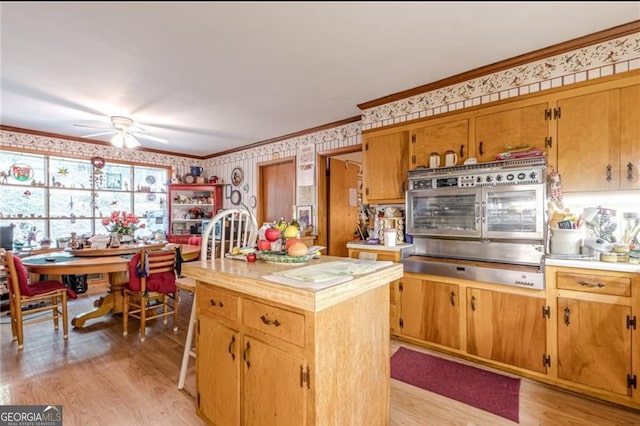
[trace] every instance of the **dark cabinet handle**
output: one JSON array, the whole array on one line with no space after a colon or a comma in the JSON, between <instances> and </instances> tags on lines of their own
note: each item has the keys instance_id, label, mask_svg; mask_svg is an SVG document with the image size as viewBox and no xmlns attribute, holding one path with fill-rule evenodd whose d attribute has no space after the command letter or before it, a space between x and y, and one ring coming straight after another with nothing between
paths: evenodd
<instances>
[{"instance_id":1,"label":"dark cabinet handle","mask_svg":"<svg viewBox=\"0 0 640 426\"><path fill-rule=\"evenodd\" d=\"M567 306L564 310L564 322L567 327L570 323L570 310Z\"/></svg>"},{"instance_id":2,"label":"dark cabinet handle","mask_svg":"<svg viewBox=\"0 0 640 426\"><path fill-rule=\"evenodd\" d=\"M477 297L473 296L471 298L471 307L472 311L475 311L476 309L476 298Z\"/></svg>"},{"instance_id":3,"label":"dark cabinet handle","mask_svg":"<svg viewBox=\"0 0 640 426\"><path fill-rule=\"evenodd\" d=\"M482 155L484 154L483 149L483 143L484 142L480 141L479 146L479 154Z\"/></svg>"},{"instance_id":4,"label":"dark cabinet handle","mask_svg":"<svg viewBox=\"0 0 640 426\"><path fill-rule=\"evenodd\" d=\"M627 179L628 181L632 181L633 179L633 169L634 167L632 163L630 161L627 165Z\"/></svg>"},{"instance_id":5,"label":"dark cabinet handle","mask_svg":"<svg viewBox=\"0 0 640 426\"><path fill-rule=\"evenodd\" d=\"M210 301L211 306L216 306L223 307L224 305L222 301L218 302L215 301L215 299L211 298Z\"/></svg>"},{"instance_id":6,"label":"dark cabinet handle","mask_svg":"<svg viewBox=\"0 0 640 426\"><path fill-rule=\"evenodd\" d=\"M460 146L460 158L463 158L464 156L464 146L462 143Z\"/></svg>"},{"instance_id":7,"label":"dark cabinet handle","mask_svg":"<svg viewBox=\"0 0 640 426\"><path fill-rule=\"evenodd\" d=\"M228 351L231 355L232 360L235 360L235 355L233 351L233 346L236 341L235 335L233 335L228 347Z\"/></svg>"},{"instance_id":8,"label":"dark cabinet handle","mask_svg":"<svg viewBox=\"0 0 640 426\"><path fill-rule=\"evenodd\" d=\"M282 324L276 319L277 320L270 320L265 316L267 315L264 315L260 317L260 318L264 324L269 325L273 325L277 327Z\"/></svg>"},{"instance_id":9,"label":"dark cabinet handle","mask_svg":"<svg viewBox=\"0 0 640 426\"><path fill-rule=\"evenodd\" d=\"M251 364L249 360L248 359L250 347L250 343L248 342L247 341L245 349L243 353L243 359L247 366L247 368L250 368Z\"/></svg>"},{"instance_id":10,"label":"dark cabinet handle","mask_svg":"<svg viewBox=\"0 0 640 426\"><path fill-rule=\"evenodd\" d=\"M578 281L578 283L579 285L591 288L597 287L600 288L605 287L605 285L599 282L597 283L589 283L585 281Z\"/></svg>"},{"instance_id":11,"label":"dark cabinet handle","mask_svg":"<svg viewBox=\"0 0 640 426\"><path fill-rule=\"evenodd\" d=\"M606 166L607 174L606 180L610 182L612 179L612 167L610 164Z\"/></svg>"},{"instance_id":12,"label":"dark cabinet handle","mask_svg":"<svg viewBox=\"0 0 640 426\"><path fill-rule=\"evenodd\" d=\"M450 302L452 306L455 306L455 292L451 291L450 296Z\"/></svg>"}]
</instances>

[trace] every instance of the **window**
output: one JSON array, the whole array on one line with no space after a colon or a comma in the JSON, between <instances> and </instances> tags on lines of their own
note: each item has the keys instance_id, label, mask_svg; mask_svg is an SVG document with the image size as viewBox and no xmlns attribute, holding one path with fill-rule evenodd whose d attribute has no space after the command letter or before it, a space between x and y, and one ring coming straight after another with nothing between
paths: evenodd
<instances>
[{"instance_id":1,"label":"window","mask_svg":"<svg viewBox=\"0 0 640 426\"><path fill-rule=\"evenodd\" d=\"M108 161L105 165L98 161L14 152L2 150L0 154L0 226L13 226L13 239L34 246L43 238L56 239L69 237L72 232L88 236L107 233L100 219L109 216L113 210L132 212L154 231L166 232L166 220L161 219L166 216L166 185L171 168L132 165Z\"/></svg>"}]
</instances>

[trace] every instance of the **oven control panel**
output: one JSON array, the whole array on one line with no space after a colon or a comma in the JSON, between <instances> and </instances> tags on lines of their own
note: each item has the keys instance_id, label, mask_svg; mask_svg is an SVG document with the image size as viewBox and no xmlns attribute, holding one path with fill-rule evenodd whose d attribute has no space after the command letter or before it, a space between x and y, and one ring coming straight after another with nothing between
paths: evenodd
<instances>
[{"instance_id":1,"label":"oven control panel","mask_svg":"<svg viewBox=\"0 0 640 426\"><path fill-rule=\"evenodd\" d=\"M448 188L454 187L461 188L488 186L514 185L535 184L545 183L546 176L544 167L532 167L520 169L509 169L485 171L476 171L463 174L451 175L445 175L430 177L415 177L410 180L410 189L418 190L425 189Z\"/></svg>"}]
</instances>

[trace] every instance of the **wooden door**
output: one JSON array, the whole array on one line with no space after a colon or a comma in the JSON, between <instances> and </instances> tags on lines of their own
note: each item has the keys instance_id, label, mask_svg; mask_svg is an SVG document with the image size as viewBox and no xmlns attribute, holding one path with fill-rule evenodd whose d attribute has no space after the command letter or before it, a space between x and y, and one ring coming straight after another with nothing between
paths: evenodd
<instances>
[{"instance_id":1,"label":"wooden door","mask_svg":"<svg viewBox=\"0 0 640 426\"><path fill-rule=\"evenodd\" d=\"M358 178L358 167L354 164L333 158L329 158L329 181L327 198L328 200L328 228L330 232L327 237L327 254L333 256L348 257L347 242L354 240L354 234L358 224L357 190Z\"/></svg>"},{"instance_id":2,"label":"wooden door","mask_svg":"<svg viewBox=\"0 0 640 426\"><path fill-rule=\"evenodd\" d=\"M627 374L631 374L631 331L627 326L627 317L632 313L629 306L609 304L561 297L558 300L557 326L558 332L558 378L627 396L631 394L627 384Z\"/></svg>"},{"instance_id":3,"label":"wooden door","mask_svg":"<svg viewBox=\"0 0 640 426\"><path fill-rule=\"evenodd\" d=\"M409 130L377 135L373 134L364 137L363 150L363 200L364 204L379 203L404 203L409 159Z\"/></svg>"},{"instance_id":4,"label":"wooden door","mask_svg":"<svg viewBox=\"0 0 640 426\"><path fill-rule=\"evenodd\" d=\"M471 354L538 372L545 373L547 368L543 365L543 358L546 354L546 322L542 315L545 299L474 288L468 288L467 293L467 351Z\"/></svg>"},{"instance_id":5,"label":"wooden door","mask_svg":"<svg viewBox=\"0 0 640 426\"><path fill-rule=\"evenodd\" d=\"M462 164L469 155L469 120L465 118L442 122L419 128L413 131L410 149L411 149L411 170L420 167L429 167L429 157L432 152L438 153L440 157L440 165L444 167L444 155L446 151L451 150L455 152L458 156L457 165Z\"/></svg>"},{"instance_id":6,"label":"wooden door","mask_svg":"<svg viewBox=\"0 0 640 426\"><path fill-rule=\"evenodd\" d=\"M305 372L306 364L291 353L249 337L245 336L243 350L243 370L244 378L243 401L243 424L247 426L266 426L297 425L304 426L306 422L306 397L307 383L301 383L301 372Z\"/></svg>"},{"instance_id":7,"label":"wooden door","mask_svg":"<svg viewBox=\"0 0 640 426\"><path fill-rule=\"evenodd\" d=\"M620 89L613 89L559 100L557 104L560 114L557 124L558 166L563 191L590 191L618 189L620 184L620 150L619 139L620 117L619 111L620 99Z\"/></svg>"},{"instance_id":8,"label":"wooden door","mask_svg":"<svg viewBox=\"0 0 640 426\"><path fill-rule=\"evenodd\" d=\"M513 107L507 110L479 116L475 120L475 155L479 162L488 162L496 160L496 155L511 149L517 149L538 148L546 151L545 142L548 135L548 126L549 120L545 120L545 113L549 108L548 103L544 102L532 105Z\"/></svg>"},{"instance_id":9,"label":"wooden door","mask_svg":"<svg viewBox=\"0 0 640 426\"><path fill-rule=\"evenodd\" d=\"M460 301L458 285L449 284L404 277L401 281L402 287L401 296L402 324L401 335L412 337L457 349L460 348Z\"/></svg>"},{"instance_id":10,"label":"wooden door","mask_svg":"<svg viewBox=\"0 0 640 426\"><path fill-rule=\"evenodd\" d=\"M240 425L240 370L239 345L237 333L221 324L210 314L200 311L199 320L196 363L197 363L196 374L199 410L212 424L225 425Z\"/></svg>"},{"instance_id":11,"label":"wooden door","mask_svg":"<svg viewBox=\"0 0 640 426\"><path fill-rule=\"evenodd\" d=\"M260 226L265 222L270 222L277 221L282 217L287 222L292 219L293 207L296 203L296 186L295 159L286 159L279 162L259 165L259 192L258 225Z\"/></svg>"},{"instance_id":12,"label":"wooden door","mask_svg":"<svg viewBox=\"0 0 640 426\"><path fill-rule=\"evenodd\" d=\"M640 189L640 106L640 85L636 85L621 89L621 124L620 139L621 155L620 159L621 163L621 170L620 189Z\"/></svg>"}]
</instances>

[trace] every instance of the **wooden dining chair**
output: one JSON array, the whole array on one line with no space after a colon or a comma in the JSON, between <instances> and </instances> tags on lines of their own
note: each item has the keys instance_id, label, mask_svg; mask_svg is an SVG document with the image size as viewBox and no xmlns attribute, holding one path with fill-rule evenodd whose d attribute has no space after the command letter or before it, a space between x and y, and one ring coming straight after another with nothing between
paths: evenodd
<instances>
[{"instance_id":1,"label":"wooden dining chair","mask_svg":"<svg viewBox=\"0 0 640 426\"><path fill-rule=\"evenodd\" d=\"M129 262L129 281L123 288L124 303L123 308L123 336L128 335L128 321L130 317L140 319L140 340L144 342L146 335L146 325L147 321L158 318L163 318L163 323L168 324L168 316L173 315L174 332L177 331L178 304L175 296L177 291L176 286L176 263L177 255L176 248L151 251L143 250L135 254Z\"/></svg>"},{"instance_id":2,"label":"wooden dining chair","mask_svg":"<svg viewBox=\"0 0 640 426\"><path fill-rule=\"evenodd\" d=\"M62 316L63 338L68 340L68 319L67 298L75 299L78 295L59 281L51 280L45 280L34 282L30 282L27 270L19 257L13 255L10 251L6 251L3 258L4 272L7 278L10 298L10 314L13 340L17 340L19 350L24 349L24 335L23 326L53 319L54 329L58 331L60 315ZM32 316L32 314L45 313L41 315ZM27 313L22 311L28 309Z\"/></svg>"},{"instance_id":3,"label":"wooden dining chair","mask_svg":"<svg viewBox=\"0 0 640 426\"><path fill-rule=\"evenodd\" d=\"M222 210L212 218L207 228L203 231L200 256L201 260L224 258L226 254L231 254L234 247L255 247L257 239L258 229L256 219L244 205L242 208L238 208ZM188 330L178 384L178 388L183 390L190 356L195 358L196 353L193 347L193 337L196 319L196 284L194 279L189 277L180 277L177 281L178 290L193 293L193 298Z\"/></svg>"}]
</instances>

